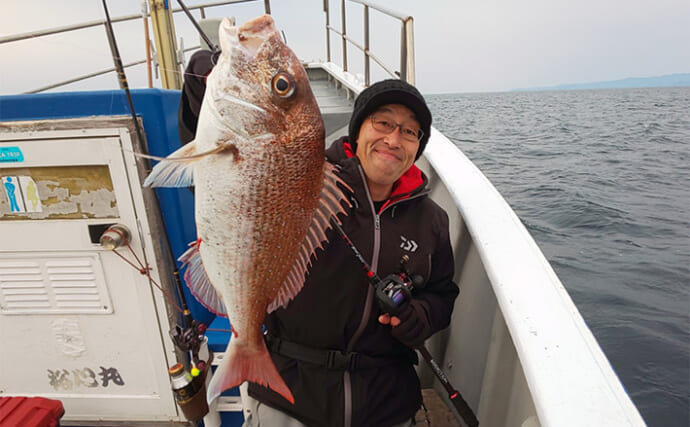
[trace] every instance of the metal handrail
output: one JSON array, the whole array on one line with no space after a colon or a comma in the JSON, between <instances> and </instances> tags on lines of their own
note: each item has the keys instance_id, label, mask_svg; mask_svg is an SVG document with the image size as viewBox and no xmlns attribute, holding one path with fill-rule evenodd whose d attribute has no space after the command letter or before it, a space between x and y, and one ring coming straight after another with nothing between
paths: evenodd
<instances>
[{"instance_id":1,"label":"metal handrail","mask_svg":"<svg viewBox=\"0 0 690 427\"><path fill-rule=\"evenodd\" d=\"M0 45L6 43L18 41L66 32L78 30L106 24L106 20L96 20L79 24L36 31L15 35L0 37ZM200 10L203 18L205 18L205 9L218 6L222 6L232 4L258 1L260 0L225 0L223 1L213 2L192 6L188 6L188 10ZM142 13L117 17L110 19L113 23L129 21L142 18ZM173 13L183 12L183 8L172 9ZM147 12L146 16L150 17L150 12ZM270 6L268 6L268 12L270 12ZM265 4L268 1L264 0Z\"/></svg>"},{"instance_id":2,"label":"metal handrail","mask_svg":"<svg viewBox=\"0 0 690 427\"><path fill-rule=\"evenodd\" d=\"M415 85L415 66L413 24L413 17L401 14L366 0L348 0L364 6L364 47L348 36L346 30L346 15L345 0L341 0L341 31L330 25L329 0L324 0L324 10L326 14L326 27L327 61L331 63L331 53L330 32L336 33L342 40L343 64L342 69L346 72L348 68L347 55L347 47L348 43L355 47L364 53L364 63L365 85L369 87L371 78L370 60L372 60L391 76L395 78L400 78ZM370 8L401 21L400 73L395 71L385 64L383 60L370 51L369 36L369 12ZM80 24L53 28L15 35L0 37L0 45L7 43L89 28L101 25L105 27L106 23L103 19ZM24 93L37 93L116 71L115 67L91 73L36 89ZM187 7L191 10L199 10L203 19L206 15L206 9L230 4L254 2L259 0L225 0L196 5ZM111 22L125 22L140 19L151 14L147 13L127 15L113 18ZM124 65L125 69L148 61L140 60ZM263 0L266 13L270 14L270 0ZM172 9L173 13L183 12L182 8ZM195 47L183 51L195 50Z\"/></svg>"},{"instance_id":3,"label":"metal handrail","mask_svg":"<svg viewBox=\"0 0 690 427\"><path fill-rule=\"evenodd\" d=\"M0 37L0 45L7 43L14 42L67 32L75 31L98 26L106 26L106 20L97 20L73 25L65 26L8 36ZM23 93L28 94L37 93L62 86L116 71L115 67L105 70L99 71L63 81L30 91ZM262 0L224 0L222 1L211 2L187 7L191 10L200 10L202 18L205 18L205 9L220 6L238 3L245 3L258 1ZM144 16L150 17L150 11L144 14L140 13L111 18L112 23L130 21L140 19ZM124 65L124 69L140 64L145 63L146 59ZM266 13L270 15L270 0L263 0ZM177 8L172 10L173 13L183 12L183 8ZM196 46L183 51L186 51L197 49L201 46Z\"/></svg>"},{"instance_id":4,"label":"metal handrail","mask_svg":"<svg viewBox=\"0 0 690 427\"><path fill-rule=\"evenodd\" d=\"M330 23L330 11L329 0L324 0L324 11L326 15L326 43L327 61L331 63L331 51L330 32L337 34L342 40L342 47L343 71L348 72L347 49L348 42L364 53L364 64L365 86L370 86L370 59L374 60L383 70L393 77L401 79L415 85L415 60L414 49L413 16L404 15L368 1L364 0L341 0L341 30L334 28ZM390 69L379 57L370 52L369 35L369 12L370 8L401 21L400 74ZM348 37L346 30L346 1L361 4L364 8L364 47Z\"/></svg>"},{"instance_id":5,"label":"metal handrail","mask_svg":"<svg viewBox=\"0 0 690 427\"><path fill-rule=\"evenodd\" d=\"M85 75L42 87L29 91L22 93L25 94L32 94L39 93L62 86L73 83L85 80L102 75L107 74L117 70L114 68L111 68L99 71L98 71ZM148 62L147 59L143 59L126 64L123 64L123 68L128 68ZM184 52L187 52L200 49L202 45L197 45L192 47L184 49Z\"/></svg>"}]
</instances>

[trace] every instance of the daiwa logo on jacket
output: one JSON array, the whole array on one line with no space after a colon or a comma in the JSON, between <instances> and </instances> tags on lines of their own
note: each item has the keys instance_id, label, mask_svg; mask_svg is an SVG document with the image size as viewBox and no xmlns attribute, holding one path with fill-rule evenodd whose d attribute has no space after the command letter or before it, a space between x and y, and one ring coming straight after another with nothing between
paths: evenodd
<instances>
[{"instance_id":1,"label":"daiwa logo on jacket","mask_svg":"<svg viewBox=\"0 0 690 427\"><path fill-rule=\"evenodd\" d=\"M404 250L410 252L415 252L418 247L417 243L414 240L408 239L401 235L400 237L402 241L401 245L399 246Z\"/></svg>"}]
</instances>

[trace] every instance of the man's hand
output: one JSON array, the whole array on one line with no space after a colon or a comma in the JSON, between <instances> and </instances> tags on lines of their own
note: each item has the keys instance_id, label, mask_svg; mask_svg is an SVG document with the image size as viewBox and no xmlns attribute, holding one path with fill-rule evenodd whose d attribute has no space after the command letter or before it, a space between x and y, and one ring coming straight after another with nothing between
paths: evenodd
<instances>
[{"instance_id":1,"label":"man's hand","mask_svg":"<svg viewBox=\"0 0 690 427\"><path fill-rule=\"evenodd\" d=\"M382 324L390 324L392 327L391 332L393 336L404 344L412 348L420 347L431 334L431 328L426 311L425 303L419 300L413 299L404 306L400 313L396 316L392 316L387 313L380 315L378 320Z\"/></svg>"}]
</instances>

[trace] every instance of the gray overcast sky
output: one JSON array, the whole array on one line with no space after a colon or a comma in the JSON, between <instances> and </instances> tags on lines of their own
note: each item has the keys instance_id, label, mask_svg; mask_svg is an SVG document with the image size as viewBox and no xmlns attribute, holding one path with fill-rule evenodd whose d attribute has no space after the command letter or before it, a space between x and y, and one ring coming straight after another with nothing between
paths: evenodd
<instances>
[{"instance_id":1,"label":"gray overcast sky","mask_svg":"<svg viewBox=\"0 0 690 427\"><path fill-rule=\"evenodd\" d=\"M417 72L417 85L425 93L501 91L519 88L650 76L690 71L690 0L519 0L378 0L378 4L414 17ZM0 94L15 94L113 66L103 28L96 27L72 36L64 35L0 45ZM104 18L101 0L0 0L0 37ZM325 20L321 0L272 0L272 12L278 27L284 31L289 43L302 59L325 59L325 44L321 42ZM400 30L398 22L372 11L372 50L393 65L397 64ZM142 20L129 23L115 24L116 36L125 64L145 58ZM262 13L263 1L217 8L208 14L235 15L239 23ZM187 48L198 44L198 37L184 14L175 14L175 25ZM108 0L111 17L140 13L140 0ZM60 90L117 88L116 74L112 73L87 83L72 84ZM362 41L361 4L348 4L348 34ZM126 71L131 87L142 87L147 83L143 66L137 66ZM355 71L362 68L362 56L351 47L348 52L350 64ZM340 1L331 0L332 25L340 27ZM338 53L341 45L332 35L333 45ZM186 0L188 6L204 3L199 0ZM379 71L374 78L384 78Z\"/></svg>"}]
</instances>

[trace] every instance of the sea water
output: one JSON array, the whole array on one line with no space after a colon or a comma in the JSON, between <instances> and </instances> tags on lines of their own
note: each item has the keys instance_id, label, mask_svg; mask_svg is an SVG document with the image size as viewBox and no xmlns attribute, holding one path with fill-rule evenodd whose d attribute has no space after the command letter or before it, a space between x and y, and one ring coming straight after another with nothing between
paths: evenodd
<instances>
[{"instance_id":1,"label":"sea water","mask_svg":"<svg viewBox=\"0 0 690 427\"><path fill-rule=\"evenodd\" d=\"M553 266L648 425L665 427L690 425L690 93L690 88L661 88L433 95L427 96L436 127L446 135L485 173L517 213Z\"/></svg>"}]
</instances>

